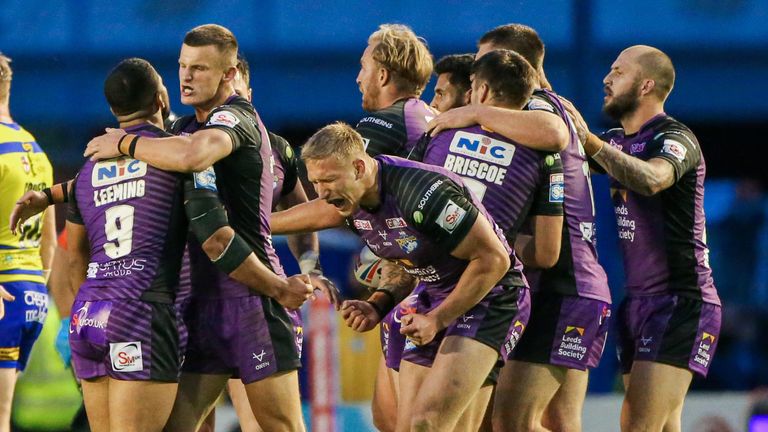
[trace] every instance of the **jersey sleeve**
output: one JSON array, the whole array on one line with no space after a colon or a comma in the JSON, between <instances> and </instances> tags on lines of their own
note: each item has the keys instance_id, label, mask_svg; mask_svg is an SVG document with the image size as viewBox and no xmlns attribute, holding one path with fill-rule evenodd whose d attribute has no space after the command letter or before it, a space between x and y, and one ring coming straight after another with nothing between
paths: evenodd
<instances>
[{"instance_id":1,"label":"jersey sleeve","mask_svg":"<svg viewBox=\"0 0 768 432\"><path fill-rule=\"evenodd\" d=\"M407 159L414 160L422 163L432 140L432 138L429 132L425 132L419 139L411 150L407 156Z\"/></svg>"},{"instance_id":2,"label":"jersey sleeve","mask_svg":"<svg viewBox=\"0 0 768 432\"><path fill-rule=\"evenodd\" d=\"M248 128L250 120L245 117L241 111L231 105L223 105L213 110L200 130L211 129L215 129L222 130L230 136L232 143L232 152L236 151L242 146L253 144L260 145L261 141L261 134L250 134Z\"/></svg>"},{"instance_id":3,"label":"jersey sleeve","mask_svg":"<svg viewBox=\"0 0 768 432\"><path fill-rule=\"evenodd\" d=\"M558 115L558 111L556 107L549 99L548 95L542 92L534 91L533 95L529 100L524 109L531 111L543 111L548 112L555 115Z\"/></svg>"},{"instance_id":4,"label":"jersey sleeve","mask_svg":"<svg viewBox=\"0 0 768 432\"><path fill-rule=\"evenodd\" d=\"M411 225L433 240L442 250L453 251L468 234L477 219L479 211L472 201L470 192L447 177L443 177L431 182L426 182L424 187L420 188L419 193L410 193L402 212L409 217ZM402 194L408 194L404 190Z\"/></svg>"},{"instance_id":5,"label":"jersey sleeve","mask_svg":"<svg viewBox=\"0 0 768 432\"><path fill-rule=\"evenodd\" d=\"M288 141L284 138L275 134L270 134L270 139L274 140L273 144L278 151L280 162L283 167L284 173L283 187L282 188L281 195L286 195L293 191L299 179L299 162L296 154Z\"/></svg>"},{"instance_id":6,"label":"jersey sleeve","mask_svg":"<svg viewBox=\"0 0 768 432\"><path fill-rule=\"evenodd\" d=\"M356 130L363 138L366 152L373 157L383 154L388 155L406 157L404 144L407 140L407 134L402 124L402 120L398 121L396 117L389 112L377 112L365 117L358 122L356 126Z\"/></svg>"},{"instance_id":7,"label":"jersey sleeve","mask_svg":"<svg viewBox=\"0 0 768 432\"><path fill-rule=\"evenodd\" d=\"M690 132L679 130L672 130L662 132L656 135L650 143L651 151L649 155L649 159L656 158L661 158L666 160L671 163L674 168L675 176L675 181L677 181L686 173L691 170L696 168L700 162L701 154L695 139Z\"/></svg>"},{"instance_id":8,"label":"jersey sleeve","mask_svg":"<svg viewBox=\"0 0 768 432\"><path fill-rule=\"evenodd\" d=\"M77 203L75 190L79 176L79 174L75 176L72 182L72 186L68 192L69 193L68 200L67 215L66 220L72 223L80 225L85 225Z\"/></svg>"},{"instance_id":9,"label":"jersey sleeve","mask_svg":"<svg viewBox=\"0 0 768 432\"><path fill-rule=\"evenodd\" d=\"M541 172L542 176L530 211L530 215L552 216L562 216L565 189L563 169L561 157L558 153L547 154L543 159Z\"/></svg>"}]
</instances>

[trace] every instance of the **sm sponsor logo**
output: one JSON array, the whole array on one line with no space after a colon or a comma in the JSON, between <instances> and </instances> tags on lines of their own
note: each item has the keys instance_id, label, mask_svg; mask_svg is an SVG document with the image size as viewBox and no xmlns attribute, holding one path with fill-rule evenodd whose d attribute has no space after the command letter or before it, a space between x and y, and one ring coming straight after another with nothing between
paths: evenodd
<instances>
[{"instance_id":1,"label":"sm sponsor logo","mask_svg":"<svg viewBox=\"0 0 768 432\"><path fill-rule=\"evenodd\" d=\"M137 341L136 342L110 343L110 357L113 370L117 372L135 372L143 370L143 366L141 342Z\"/></svg>"},{"instance_id":2,"label":"sm sponsor logo","mask_svg":"<svg viewBox=\"0 0 768 432\"><path fill-rule=\"evenodd\" d=\"M135 159L125 158L119 158L119 159L100 162L96 163L92 172L92 186L99 187L116 183L131 179L141 178L147 174L147 167L146 163Z\"/></svg>"},{"instance_id":3,"label":"sm sponsor logo","mask_svg":"<svg viewBox=\"0 0 768 432\"><path fill-rule=\"evenodd\" d=\"M482 135L459 131L454 136L450 145L450 151L454 153L459 154L503 166L509 166L515 151L515 147L511 144Z\"/></svg>"}]
</instances>

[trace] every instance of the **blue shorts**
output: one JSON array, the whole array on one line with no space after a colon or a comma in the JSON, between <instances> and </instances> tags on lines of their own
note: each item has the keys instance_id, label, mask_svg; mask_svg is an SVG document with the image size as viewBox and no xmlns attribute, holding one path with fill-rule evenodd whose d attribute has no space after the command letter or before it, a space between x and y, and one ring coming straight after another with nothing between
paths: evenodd
<instances>
[{"instance_id":1,"label":"blue shorts","mask_svg":"<svg viewBox=\"0 0 768 432\"><path fill-rule=\"evenodd\" d=\"M1 282L0 284L12 295L16 297L15 301L10 302L4 301L5 315L0 321L0 368L13 368L20 371L24 370L34 343L41 333L48 309L48 295L45 286L41 283L25 281Z\"/></svg>"}]
</instances>

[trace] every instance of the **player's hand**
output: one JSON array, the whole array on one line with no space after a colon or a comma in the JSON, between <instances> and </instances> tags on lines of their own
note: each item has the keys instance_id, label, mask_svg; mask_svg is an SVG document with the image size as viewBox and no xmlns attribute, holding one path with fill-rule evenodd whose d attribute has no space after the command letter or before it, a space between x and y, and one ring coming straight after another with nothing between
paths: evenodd
<instances>
[{"instance_id":1,"label":"player's hand","mask_svg":"<svg viewBox=\"0 0 768 432\"><path fill-rule=\"evenodd\" d=\"M366 301L358 300L347 300L342 303L341 312L347 326L353 330L359 332L366 332L372 330L382 319L372 305Z\"/></svg>"},{"instance_id":2,"label":"player's hand","mask_svg":"<svg viewBox=\"0 0 768 432\"><path fill-rule=\"evenodd\" d=\"M560 100L573 122L579 139L582 144L586 143L589 132L589 128L586 122L583 117L573 104L567 99L563 97L558 96Z\"/></svg>"},{"instance_id":3,"label":"player's hand","mask_svg":"<svg viewBox=\"0 0 768 432\"><path fill-rule=\"evenodd\" d=\"M408 337L418 346L425 345L432 341L440 330L437 319L428 315L417 314L416 313L403 316L401 320L401 326L400 333Z\"/></svg>"},{"instance_id":4,"label":"player's hand","mask_svg":"<svg viewBox=\"0 0 768 432\"><path fill-rule=\"evenodd\" d=\"M287 285L285 289L277 293L276 300L283 306L290 309L297 309L301 307L305 301L313 295L313 289L308 276L299 274L287 278Z\"/></svg>"},{"instance_id":5,"label":"player's hand","mask_svg":"<svg viewBox=\"0 0 768 432\"><path fill-rule=\"evenodd\" d=\"M476 111L475 107L471 105L461 107L452 109L440 114L427 124L427 129L433 137L443 130L448 129L465 127L474 125L478 123L476 116Z\"/></svg>"},{"instance_id":6,"label":"player's hand","mask_svg":"<svg viewBox=\"0 0 768 432\"><path fill-rule=\"evenodd\" d=\"M322 292L334 306L337 311L340 310L341 305L340 292L333 282L322 274L321 272L313 271L308 274L312 286L314 290L318 290Z\"/></svg>"},{"instance_id":7,"label":"player's hand","mask_svg":"<svg viewBox=\"0 0 768 432\"><path fill-rule=\"evenodd\" d=\"M10 215L9 222L11 232L15 235L21 232L23 224L31 217L43 212L49 205L48 198L43 192L30 190L23 195L17 201Z\"/></svg>"},{"instance_id":8,"label":"player's hand","mask_svg":"<svg viewBox=\"0 0 768 432\"><path fill-rule=\"evenodd\" d=\"M106 134L93 138L88 144L83 156L88 157L93 161L113 158L121 156L117 146L120 139L126 132L121 129L106 128Z\"/></svg>"},{"instance_id":9,"label":"player's hand","mask_svg":"<svg viewBox=\"0 0 768 432\"><path fill-rule=\"evenodd\" d=\"M0 320L2 320L5 314L5 309L4 302L7 301L14 301L15 297L5 290L3 286L1 284L0 286Z\"/></svg>"},{"instance_id":10,"label":"player's hand","mask_svg":"<svg viewBox=\"0 0 768 432\"><path fill-rule=\"evenodd\" d=\"M55 349L62 360L66 369L71 367L71 348L69 342L69 336L70 318L65 318L61 320L61 325L55 340Z\"/></svg>"}]
</instances>

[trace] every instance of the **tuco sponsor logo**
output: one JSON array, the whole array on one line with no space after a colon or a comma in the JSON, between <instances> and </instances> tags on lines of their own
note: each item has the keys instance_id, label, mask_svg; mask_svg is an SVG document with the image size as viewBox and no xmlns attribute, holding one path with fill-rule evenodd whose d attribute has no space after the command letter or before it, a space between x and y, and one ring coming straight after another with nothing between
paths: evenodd
<instances>
[{"instance_id":1,"label":"tuco sponsor logo","mask_svg":"<svg viewBox=\"0 0 768 432\"><path fill-rule=\"evenodd\" d=\"M255 366L255 370L260 370L266 367L270 366L270 362L268 360L264 362L264 358L266 354L265 350L262 349L260 354L252 353L253 355L253 359L259 362L260 363Z\"/></svg>"},{"instance_id":2,"label":"tuco sponsor logo","mask_svg":"<svg viewBox=\"0 0 768 432\"><path fill-rule=\"evenodd\" d=\"M395 307L393 315L393 320L397 323L401 323L402 317L411 314L417 313L418 294L412 294L402 301L401 301L399 305Z\"/></svg>"},{"instance_id":3,"label":"tuco sponsor logo","mask_svg":"<svg viewBox=\"0 0 768 432\"><path fill-rule=\"evenodd\" d=\"M663 144L662 151L663 152L671 155L681 162L686 158L687 150L684 145L674 140L670 139L665 139Z\"/></svg>"},{"instance_id":4,"label":"tuco sponsor logo","mask_svg":"<svg viewBox=\"0 0 768 432\"><path fill-rule=\"evenodd\" d=\"M716 336L707 332L702 332L701 339L695 355L693 361L703 366L704 367L708 367L709 363L711 360L711 355L710 351L716 339Z\"/></svg>"},{"instance_id":5,"label":"tuco sponsor logo","mask_svg":"<svg viewBox=\"0 0 768 432\"><path fill-rule=\"evenodd\" d=\"M557 174L551 174L550 177L549 198L549 202L563 203L564 199L564 176L561 172Z\"/></svg>"},{"instance_id":6,"label":"tuco sponsor logo","mask_svg":"<svg viewBox=\"0 0 768 432\"><path fill-rule=\"evenodd\" d=\"M396 229L408 227L404 219L399 217L397 218L388 218L384 221L389 229Z\"/></svg>"},{"instance_id":7,"label":"tuco sponsor logo","mask_svg":"<svg viewBox=\"0 0 768 432\"><path fill-rule=\"evenodd\" d=\"M225 126L230 128L234 128L240 121L233 113L226 111L220 111L215 113L214 113L207 123L206 126L216 125Z\"/></svg>"},{"instance_id":8,"label":"tuco sponsor logo","mask_svg":"<svg viewBox=\"0 0 768 432\"><path fill-rule=\"evenodd\" d=\"M92 172L92 186L99 187L113 184L127 180L141 178L147 174L147 163L138 160L129 158L117 158L119 159L99 162L94 165Z\"/></svg>"},{"instance_id":9,"label":"tuco sponsor logo","mask_svg":"<svg viewBox=\"0 0 768 432\"><path fill-rule=\"evenodd\" d=\"M110 357L113 370L117 372L135 372L143 370L143 366L141 342L135 341L137 342L114 343L110 343Z\"/></svg>"},{"instance_id":10,"label":"tuco sponsor logo","mask_svg":"<svg viewBox=\"0 0 768 432\"><path fill-rule=\"evenodd\" d=\"M450 145L450 151L454 153L459 154L503 166L509 166L513 157L515 149L514 145L483 135L459 131L454 136Z\"/></svg>"},{"instance_id":11,"label":"tuco sponsor logo","mask_svg":"<svg viewBox=\"0 0 768 432\"><path fill-rule=\"evenodd\" d=\"M449 233L453 232L463 219L465 217L466 211L453 201L449 199L439 216L437 222L438 225Z\"/></svg>"},{"instance_id":12,"label":"tuco sponsor logo","mask_svg":"<svg viewBox=\"0 0 768 432\"><path fill-rule=\"evenodd\" d=\"M105 329L108 321L109 311L106 309L100 312L94 317L88 317L89 308L90 302L79 309L76 313L72 315L70 322L69 333L79 332L84 327L92 327L98 329Z\"/></svg>"},{"instance_id":13,"label":"tuco sponsor logo","mask_svg":"<svg viewBox=\"0 0 768 432\"><path fill-rule=\"evenodd\" d=\"M353 225L356 229L361 230L373 230L373 228L371 222L367 220L354 219L353 221Z\"/></svg>"},{"instance_id":14,"label":"tuco sponsor logo","mask_svg":"<svg viewBox=\"0 0 768 432\"><path fill-rule=\"evenodd\" d=\"M561 356L575 359L581 361L585 357L587 350L583 343L583 337L585 330L583 327L572 326L568 325L566 328L561 338L560 344L558 348L557 354Z\"/></svg>"}]
</instances>

